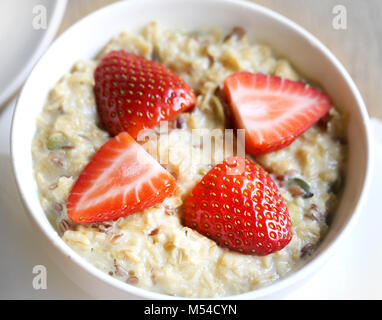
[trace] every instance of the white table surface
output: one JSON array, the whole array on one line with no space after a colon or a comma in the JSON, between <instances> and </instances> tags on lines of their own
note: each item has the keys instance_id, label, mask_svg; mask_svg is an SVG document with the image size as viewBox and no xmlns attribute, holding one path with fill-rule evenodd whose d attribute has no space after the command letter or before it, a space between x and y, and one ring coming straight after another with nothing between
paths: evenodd
<instances>
[{"instance_id":1,"label":"white table surface","mask_svg":"<svg viewBox=\"0 0 382 320\"><path fill-rule=\"evenodd\" d=\"M17 192L12 173L9 150L9 136L11 119L14 103L12 102L0 112L0 299L91 299L92 297L81 289L62 273L52 260L37 244L36 235L32 230ZM382 299L382 278L380 274L382 263L382 251L380 247L382 243L382 233L380 227L382 223L382 215L380 201L382 186L382 167L377 165L373 180L373 185L366 205L358 223L336 254L317 272L305 281L304 285L286 294L285 299ZM32 284L34 275L32 271L35 265L44 265L47 269L47 290L34 290ZM382 161L382 145L376 144L376 156L375 163Z\"/></svg>"},{"instance_id":2,"label":"white table surface","mask_svg":"<svg viewBox=\"0 0 382 320\"><path fill-rule=\"evenodd\" d=\"M62 273L54 263L37 244L37 235L33 232L25 211L21 203L13 177L10 158L9 136L14 100L8 105L0 111L0 299L87 299L91 298ZM33 289L32 282L35 275L32 272L34 265L44 265L47 269L47 290L37 290Z\"/></svg>"}]
</instances>

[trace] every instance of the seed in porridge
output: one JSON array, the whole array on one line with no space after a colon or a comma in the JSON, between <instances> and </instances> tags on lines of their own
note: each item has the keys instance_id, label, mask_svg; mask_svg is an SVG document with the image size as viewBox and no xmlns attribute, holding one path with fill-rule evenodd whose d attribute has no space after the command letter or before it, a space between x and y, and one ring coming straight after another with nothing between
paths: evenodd
<instances>
[{"instance_id":1,"label":"seed in porridge","mask_svg":"<svg viewBox=\"0 0 382 320\"><path fill-rule=\"evenodd\" d=\"M55 183L51 184L48 188L49 190L53 190L57 188L58 187L58 183Z\"/></svg>"},{"instance_id":2,"label":"seed in porridge","mask_svg":"<svg viewBox=\"0 0 382 320\"><path fill-rule=\"evenodd\" d=\"M149 234L149 236L153 236L158 234L160 229L158 228L156 228L152 230Z\"/></svg>"},{"instance_id":3,"label":"seed in porridge","mask_svg":"<svg viewBox=\"0 0 382 320\"><path fill-rule=\"evenodd\" d=\"M184 217L186 225L215 241L218 245L247 254L253 254L252 250L256 250L256 255L265 255L282 249L289 243L292 237L291 230L291 222L288 210L276 185L260 166L248 161L243 157L232 157L216 166L221 170L211 169L196 186L192 191L193 195L186 200ZM250 167L251 171L241 172L239 163L247 163L246 167ZM274 224L274 220L278 221L280 230L276 233L270 229ZM243 217L240 213L241 209L248 213ZM223 210L217 204L220 200L223 204ZM247 185L254 185L249 193ZM228 194L228 200L221 194ZM254 235L248 238L246 235L250 234ZM249 195L244 195L243 190ZM237 185L242 186L238 190ZM260 223L261 219L266 223ZM252 214L247 214L252 210Z\"/></svg>"},{"instance_id":4,"label":"seed in porridge","mask_svg":"<svg viewBox=\"0 0 382 320\"><path fill-rule=\"evenodd\" d=\"M67 150L71 150L75 148L74 146L68 145L64 145L66 146L62 146L61 149Z\"/></svg>"},{"instance_id":5,"label":"seed in porridge","mask_svg":"<svg viewBox=\"0 0 382 320\"><path fill-rule=\"evenodd\" d=\"M88 136L81 134L78 135L78 136L87 141L91 142L91 140Z\"/></svg>"},{"instance_id":6,"label":"seed in porridge","mask_svg":"<svg viewBox=\"0 0 382 320\"><path fill-rule=\"evenodd\" d=\"M123 236L123 234L116 234L115 236L114 234L110 240L111 243L116 244L120 242Z\"/></svg>"},{"instance_id":7,"label":"seed in porridge","mask_svg":"<svg viewBox=\"0 0 382 320\"><path fill-rule=\"evenodd\" d=\"M328 112L331 107L330 99L322 92L312 87L307 87L305 83L288 80L273 76L267 76L261 73L255 74L247 72L238 72L227 77L224 82L224 90L229 102L229 106L234 117L237 127L246 130L245 148L249 154L262 154L281 149L289 145Z\"/></svg>"},{"instance_id":8,"label":"seed in porridge","mask_svg":"<svg viewBox=\"0 0 382 320\"><path fill-rule=\"evenodd\" d=\"M98 231L106 233L110 233L112 230L112 224L106 223L100 223L97 225Z\"/></svg>"},{"instance_id":9,"label":"seed in porridge","mask_svg":"<svg viewBox=\"0 0 382 320\"><path fill-rule=\"evenodd\" d=\"M300 187L295 185L292 185L288 187L288 191L290 192L292 196L299 196L305 194L305 191L301 188Z\"/></svg>"},{"instance_id":10,"label":"seed in porridge","mask_svg":"<svg viewBox=\"0 0 382 320\"><path fill-rule=\"evenodd\" d=\"M294 196L298 196L302 195L305 198L309 198L313 197L314 194L311 192L311 188L309 184L304 180L300 178L293 178L289 180L288 181L288 186L289 184L288 191Z\"/></svg>"},{"instance_id":11,"label":"seed in porridge","mask_svg":"<svg viewBox=\"0 0 382 320\"><path fill-rule=\"evenodd\" d=\"M71 227L68 221L64 219L60 221L59 227L60 229L63 233L66 232L66 231L71 229Z\"/></svg>"},{"instance_id":12,"label":"seed in porridge","mask_svg":"<svg viewBox=\"0 0 382 320\"><path fill-rule=\"evenodd\" d=\"M324 218L325 220L325 213L320 210L316 204L312 204L310 210L304 215L307 217L313 220L318 221L322 221Z\"/></svg>"},{"instance_id":13,"label":"seed in porridge","mask_svg":"<svg viewBox=\"0 0 382 320\"><path fill-rule=\"evenodd\" d=\"M85 168L75 183L68 198L67 209L68 216L72 221L82 224L114 220L143 210L160 203L175 190L176 180L126 132L122 132L117 136L112 138L99 149ZM100 194L103 200L99 201Z\"/></svg>"},{"instance_id":14,"label":"seed in porridge","mask_svg":"<svg viewBox=\"0 0 382 320\"><path fill-rule=\"evenodd\" d=\"M63 205L61 203L55 202L54 205L53 204L55 210L59 212L63 211Z\"/></svg>"},{"instance_id":15,"label":"seed in porridge","mask_svg":"<svg viewBox=\"0 0 382 320\"><path fill-rule=\"evenodd\" d=\"M246 34L246 30L242 27L238 26L235 26L231 31L223 40L223 42L226 42L232 38L235 38L240 41Z\"/></svg>"},{"instance_id":16,"label":"seed in porridge","mask_svg":"<svg viewBox=\"0 0 382 320\"><path fill-rule=\"evenodd\" d=\"M176 128L181 129L183 129L185 126L185 122L182 117L178 117L178 119L176 121Z\"/></svg>"},{"instance_id":17,"label":"seed in porridge","mask_svg":"<svg viewBox=\"0 0 382 320\"><path fill-rule=\"evenodd\" d=\"M139 278L135 276L131 276L126 280L126 284L127 283L131 285L135 285L138 284L139 280Z\"/></svg>"},{"instance_id":18,"label":"seed in porridge","mask_svg":"<svg viewBox=\"0 0 382 320\"><path fill-rule=\"evenodd\" d=\"M109 132L112 136L117 135L123 127L123 123L135 123L126 129L134 139L142 129L156 127L162 120L167 120L184 111L194 106L196 98L195 94L189 85L184 82L176 73L164 66L154 61L146 59L140 56L122 50L109 52L102 60L95 71L95 92L97 107L101 120ZM117 107L114 103L115 97L108 97L107 93L109 92L107 85L114 80L108 80L107 76L112 75L121 77L117 85L120 89L114 92L121 102ZM136 73L140 74L143 79L147 82L151 82L151 87L147 87L141 83L137 89L134 81L130 78ZM128 95L138 95L140 100L130 103L127 102ZM108 68L110 64L121 67L111 71ZM151 108L150 101L154 96L158 99ZM131 109L136 110L131 114L125 113L125 111ZM126 92L122 90L125 86L132 88ZM116 117L112 114L121 114L122 110L123 116ZM173 88L175 83L181 84L177 88ZM149 110L152 116L147 115Z\"/></svg>"},{"instance_id":19,"label":"seed in porridge","mask_svg":"<svg viewBox=\"0 0 382 320\"><path fill-rule=\"evenodd\" d=\"M113 259L114 269L115 267L115 273L117 276L122 277L129 276L129 272L125 269L119 265L116 259Z\"/></svg>"},{"instance_id":20,"label":"seed in porridge","mask_svg":"<svg viewBox=\"0 0 382 320\"><path fill-rule=\"evenodd\" d=\"M50 161L60 167L63 167L64 165L64 164L63 160L59 157L53 152L51 152L53 151L49 152L48 157Z\"/></svg>"},{"instance_id":21,"label":"seed in porridge","mask_svg":"<svg viewBox=\"0 0 382 320\"><path fill-rule=\"evenodd\" d=\"M173 171L170 172L170 174L175 178L173 179L177 180L178 176L177 172Z\"/></svg>"},{"instance_id":22,"label":"seed in porridge","mask_svg":"<svg viewBox=\"0 0 382 320\"><path fill-rule=\"evenodd\" d=\"M66 136L61 132L55 132L51 134L50 134L47 139L46 142L46 146L48 150L55 150L63 147L67 145L68 145L68 140Z\"/></svg>"},{"instance_id":23,"label":"seed in porridge","mask_svg":"<svg viewBox=\"0 0 382 320\"><path fill-rule=\"evenodd\" d=\"M155 285L157 284L157 279L155 275L153 273L151 276L152 283Z\"/></svg>"}]
</instances>

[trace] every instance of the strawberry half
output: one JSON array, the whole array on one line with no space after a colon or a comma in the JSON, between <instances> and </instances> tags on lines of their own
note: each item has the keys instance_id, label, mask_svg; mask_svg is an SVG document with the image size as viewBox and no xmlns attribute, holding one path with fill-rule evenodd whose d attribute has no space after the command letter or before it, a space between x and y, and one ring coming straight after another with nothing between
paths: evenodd
<instances>
[{"instance_id":1,"label":"strawberry half","mask_svg":"<svg viewBox=\"0 0 382 320\"><path fill-rule=\"evenodd\" d=\"M282 249L289 243L292 237L291 228L291 221L288 210L276 185L268 174L259 166L243 157L230 157L210 170L196 186L187 200L185 206L185 224L213 240L219 245L242 253L263 256Z\"/></svg>"},{"instance_id":2,"label":"strawberry half","mask_svg":"<svg viewBox=\"0 0 382 320\"><path fill-rule=\"evenodd\" d=\"M126 131L135 139L140 130L158 125L160 121L169 119L195 105L196 96L192 89L175 73L161 64L122 50L120 51L113 51L104 56L95 71L95 93L98 113L103 124L107 131L113 136L122 131Z\"/></svg>"},{"instance_id":3,"label":"strawberry half","mask_svg":"<svg viewBox=\"0 0 382 320\"><path fill-rule=\"evenodd\" d=\"M173 192L176 184L175 179L126 132L122 132L102 146L87 165L75 183L68 198L67 211L69 218L76 223L91 223L112 220L135 213L160 203Z\"/></svg>"},{"instance_id":4,"label":"strawberry half","mask_svg":"<svg viewBox=\"0 0 382 320\"><path fill-rule=\"evenodd\" d=\"M246 130L246 152L253 154L261 154L281 149L289 145L328 112L331 107L330 99L323 92L308 86L302 82L297 82L273 76L268 76L261 74L254 74L247 72L240 72L227 77L224 82L224 90L236 123L237 127Z\"/></svg>"}]
</instances>

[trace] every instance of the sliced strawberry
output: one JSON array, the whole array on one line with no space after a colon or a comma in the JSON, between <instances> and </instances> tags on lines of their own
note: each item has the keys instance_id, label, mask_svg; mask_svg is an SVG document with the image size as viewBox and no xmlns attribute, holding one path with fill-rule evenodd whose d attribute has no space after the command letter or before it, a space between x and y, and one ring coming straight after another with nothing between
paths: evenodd
<instances>
[{"instance_id":1,"label":"sliced strawberry","mask_svg":"<svg viewBox=\"0 0 382 320\"><path fill-rule=\"evenodd\" d=\"M112 138L100 148L86 167L75 183L68 199L67 210L69 218L76 223L89 223L114 220L148 208L160 203L173 192L176 184L175 179L126 132L122 132L114 138Z\"/></svg>"},{"instance_id":2,"label":"sliced strawberry","mask_svg":"<svg viewBox=\"0 0 382 320\"><path fill-rule=\"evenodd\" d=\"M254 74L246 72L239 72L227 77L224 82L224 90L227 97L238 128L246 130L246 152L253 154L261 154L281 149L289 145L328 112L331 106L330 100L325 94L318 90L308 86L304 83L284 79L274 76L268 76L261 74Z\"/></svg>"},{"instance_id":3,"label":"sliced strawberry","mask_svg":"<svg viewBox=\"0 0 382 320\"><path fill-rule=\"evenodd\" d=\"M175 73L161 64L121 50L122 51L113 51L104 56L95 71L95 93L98 113L103 124L107 131L113 136L122 131L126 131L135 139L140 130L158 125L160 121L171 119L178 114L194 106L196 98L192 89Z\"/></svg>"},{"instance_id":4,"label":"sliced strawberry","mask_svg":"<svg viewBox=\"0 0 382 320\"><path fill-rule=\"evenodd\" d=\"M196 186L187 200L185 206L185 224L213 240L219 245L242 253L263 256L282 249L289 243L292 237L291 228L291 221L288 210L276 185L268 174L259 166L243 157L230 157L210 170Z\"/></svg>"}]
</instances>

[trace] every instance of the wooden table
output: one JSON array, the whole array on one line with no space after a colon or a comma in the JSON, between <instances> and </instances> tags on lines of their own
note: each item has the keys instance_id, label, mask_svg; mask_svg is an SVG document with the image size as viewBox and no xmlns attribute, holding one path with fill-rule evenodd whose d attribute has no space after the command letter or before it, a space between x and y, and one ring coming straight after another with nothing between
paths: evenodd
<instances>
[{"instance_id":1,"label":"wooden table","mask_svg":"<svg viewBox=\"0 0 382 320\"><path fill-rule=\"evenodd\" d=\"M322 41L339 59L351 75L361 92L371 116L377 116L382 119L382 20L380 16L382 12L382 0L376 0L259 0L251 0L257 3L270 8L284 15L304 27ZM68 0L68 6L60 29L60 33L80 18L99 8L116 1L110 0ZM333 19L337 16L333 12L333 8L339 5L345 6L347 17L347 28L336 30L333 26Z\"/></svg>"}]
</instances>

